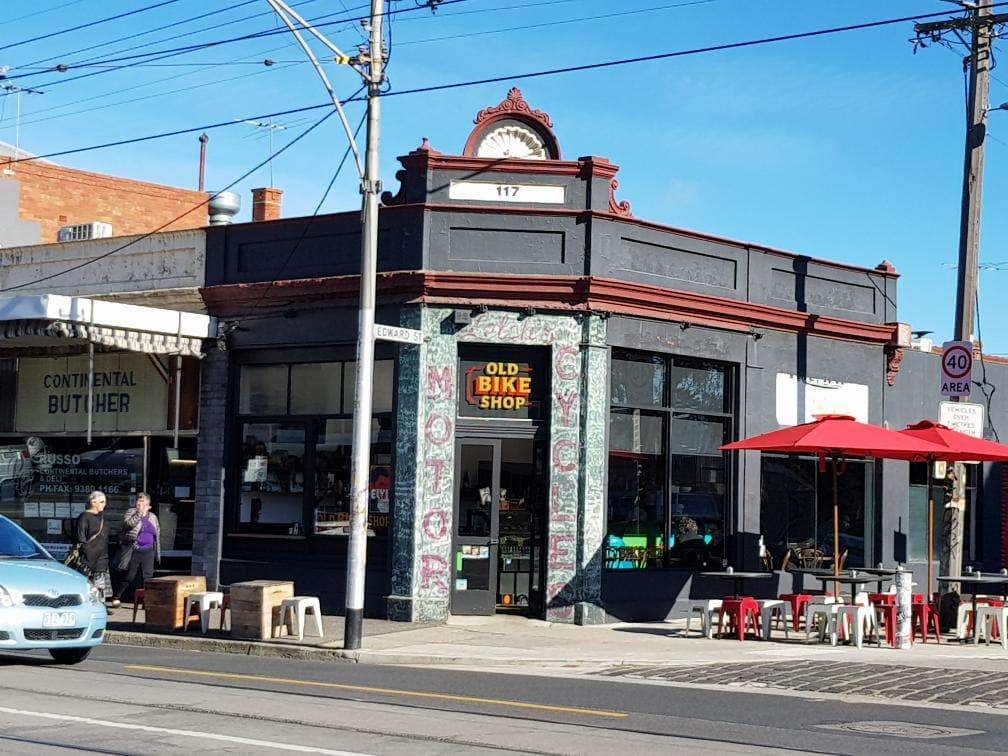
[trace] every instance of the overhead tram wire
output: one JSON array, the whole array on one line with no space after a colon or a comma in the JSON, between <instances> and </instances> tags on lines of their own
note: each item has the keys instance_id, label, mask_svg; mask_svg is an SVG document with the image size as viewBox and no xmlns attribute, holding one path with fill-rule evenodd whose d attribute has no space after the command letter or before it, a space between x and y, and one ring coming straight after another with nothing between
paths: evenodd
<instances>
[{"instance_id":1,"label":"overhead tram wire","mask_svg":"<svg viewBox=\"0 0 1008 756\"><path fill-rule=\"evenodd\" d=\"M949 16L947 12L888 19L743 41L720 44L642 56L527 72L392 91L385 93L383 97L402 96L439 91L444 91L498 82L541 77L668 59L706 53L751 47L873 28L938 16ZM303 113L330 107L331 103L318 104L209 124L76 148L8 161L13 164L34 160L50 158L181 135L238 124L246 120L263 120L274 117ZM353 96L344 102L356 101ZM1008 5L1008 0L997 4Z\"/></svg>"},{"instance_id":2,"label":"overhead tram wire","mask_svg":"<svg viewBox=\"0 0 1008 756\"><path fill-rule=\"evenodd\" d=\"M110 58L79 64L62 64L48 70L63 72L71 69L151 58L157 60L232 43L289 33L286 28L261 31L224 39L173 48L164 49L115 58ZM354 16L316 24L316 19L309 19L310 23L317 29L345 24L359 20L359 16ZM74 77L55 79L33 85L38 87L51 86L80 79L95 73ZM412 7L389 9L384 15L392 15L415 12L421 8ZM11 80L31 76L39 76L38 72L9 75L5 79ZM442 5L447 5L467 2L471 0L443 0ZM129 68L129 64L122 67ZM167 0L173 2L178 0Z\"/></svg>"},{"instance_id":3,"label":"overhead tram wire","mask_svg":"<svg viewBox=\"0 0 1008 756\"><path fill-rule=\"evenodd\" d=\"M223 8L178 20L171 23L101 43L65 52L19 65L12 66L12 70L22 70L53 60L66 59L72 56L140 37L160 31L188 24L251 4L260 2L260 0L242 0L242 1ZM128 48L109 52L108 54L115 54L145 47L222 28L272 14L269 12L262 12L222 22L211 28L185 32L153 40ZM299 6L321 1L319 0L303 0L295 5ZM51 71L52 67L42 69Z\"/></svg>"},{"instance_id":4,"label":"overhead tram wire","mask_svg":"<svg viewBox=\"0 0 1008 756\"><path fill-rule=\"evenodd\" d=\"M84 0L68 0L70 1L48 8L34 11L30 13L10 19L6 19L5 23L12 23L45 14L84 2Z\"/></svg>"},{"instance_id":5,"label":"overhead tram wire","mask_svg":"<svg viewBox=\"0 0 1008 756\"><path fill-rule=\"evenodd\" d=\"M262 161L215 193L208 194L207 198L158 227L106 252L60 271L23 283L0 289L0 294L30 287L62 276L106 259L123 250L158 233L193 212L208 204L216 196L246 179L268 163L302 140L336 113L335 109L331 109L319 119ZM362 86L352 97L361 92ZM331 108L331 103L326 105Z\"/></svg>"},{"instance_id":6,"label":"overhead tram wire","mask_svg":"<svg viewBox=\"0 0 1008 756\"><path fill-rule=\"evenodd\" d=\"M0 50L5 50L31 43L78 31L162 7L176 3L181 0L162 0L159 2L151 5L138 8L86 23L67 28L0 46Z\"/></svg>"}]
</instances>

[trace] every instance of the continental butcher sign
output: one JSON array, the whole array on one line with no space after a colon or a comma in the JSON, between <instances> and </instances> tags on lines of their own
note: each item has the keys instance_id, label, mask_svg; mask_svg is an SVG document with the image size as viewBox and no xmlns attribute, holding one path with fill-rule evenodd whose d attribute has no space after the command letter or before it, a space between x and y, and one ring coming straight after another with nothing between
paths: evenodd
<instances>
[{"instance_id":1,"label":"continental butcher sign","mask_svg":"<svg viewBox=\"0 0 1008 756\"><path fill-rule=\"evenodd\" d=\"M103 354L95 355L91 396L93 429L97 432L151 431L168 429L168 379L145 354ZM86 355L56 358L26 358L19 360L15 420L16 431L29 433L86 431L89 405L88 362Z\"/></svg>"}]
</instances>

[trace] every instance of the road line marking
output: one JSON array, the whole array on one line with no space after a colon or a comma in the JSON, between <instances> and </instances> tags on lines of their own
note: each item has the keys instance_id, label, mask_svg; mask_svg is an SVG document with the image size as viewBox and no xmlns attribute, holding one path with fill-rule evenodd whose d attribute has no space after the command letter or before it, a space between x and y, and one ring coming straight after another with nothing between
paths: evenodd
<instances>
[{"instance_id":1,"label":"road line marking","mask_svg":"<svg viewBox=\"0 0 1008 756\"><path fill-rule=\"evenodd\" d=\"M521 702L461 695L425 692L307 680L175 668L146 665L128 665L123 666L128 670L152 672L240 681L250 681L297 686L302 686L399 696L488 705L552 712L621 719L625 718L629 715L624 712Z\"/></svg>"},{"instance_id":2,"label":"road line marking","mask_svg":"<svg viewBox=\"0 0 1008 756\"><path fill-rule=\"evenodd\" d=\"M323 754L327 756L368 756L362 753L329 749L285 743L196 731L127 723L77 716L17 709L0 706L0 713L68 722L118 729L188 737L282 750L306 753Z\"/></svg>"}]
</instances>

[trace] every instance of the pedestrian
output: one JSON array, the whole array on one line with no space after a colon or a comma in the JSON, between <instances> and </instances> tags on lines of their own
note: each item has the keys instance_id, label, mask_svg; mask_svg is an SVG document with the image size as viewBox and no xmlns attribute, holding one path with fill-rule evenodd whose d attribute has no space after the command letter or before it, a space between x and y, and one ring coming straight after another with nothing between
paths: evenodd
<instances>
[{"instance_id":1,"label":"pedestrian","mask_svg":"<svg viewBox=\"0 0 1008 756\"><path fill-rule=\"evenodd\" d=\"M114 606L119 605L122 599L133 586L139 573L143 582L153 578L155 563L160 561L160 528L158 518L151 510L151 501L148 494L142 492L137 495L135 507L128 510L124 517L124 526L121 537L123 546L116 559L117 566L126 570L126 575L115 598Z\"/></svg>"},{"instance_id":2,"label":"pedestrian","mask_svg":"<svg viewBox=\"0 0 1008 756\"><path fill-rule=\"evenodd\" d=\"M76 541L79 546L79 557L76 566L92 583L101 593L104 599L108 600L112 593L111 581L109 573L108 534L103 514L107 501L103 491L95 490L89 496L87 508L77 518L75 531Z\"/></svg>"}]
</instances>

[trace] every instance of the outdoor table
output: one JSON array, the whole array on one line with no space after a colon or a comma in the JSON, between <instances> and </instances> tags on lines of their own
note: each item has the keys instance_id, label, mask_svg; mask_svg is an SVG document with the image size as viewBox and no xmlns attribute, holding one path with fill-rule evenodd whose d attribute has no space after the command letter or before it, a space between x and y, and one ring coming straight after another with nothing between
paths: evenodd
<instances>
[{"instance_id":1,"label":"outdoor table","mask_svg":"<svg viewBox=\"0 0 1008 756\"><path fill-rule=\"evenodd\" d=\"M741 572L737 571L731 572L724 571L722 572L702 572L698 574L704 577L712 577L733 580L734 596L741 596L745 595L742 590L743 585L745 580L755 580L773 578L776 574L772 572Z\"/></svg>"},{"instance_id":2,"label":"outdoor table","mask_svg":"<svg viewBox=\"0 0 1008 756\"><path fill-rule=\"evenodd\" d=\"M869 574L867 570L858 570L854 571L856 575L851 572L843 572L838 575L831 574L815 576L816 578L823 583L825 589L827 583L838 583L851 585L852 597L858 592L858 587L872 582L876 582L877 576ZM882 581L878 581L880 586Z\"/></svg>"},{"instance_id":3,"label":"outdoor table","mask_svg":"<svg viewBox=\"0 0 1008 756\"><path fill-rule=\"evenodd\" d=\"M877 593L883 593L883 581L894 578L897 573L895 569L877 567L873 568L864 567L855 569L859 574L863 572L877 577Z\"/></svg>"},{"instance_id":4,"label":"outdoor table","mask_svg":"<svg viewBox=\"0 0 1008 756\"><path fill-rule=\"evenodd\" d=\"M1000 585L1002 598L1008 600L1008 575L997 574L967 573L959 576L937 576L937 583L963 583L974 586L971 600L974 622L974 636L976 635L977 595L976 587L986 585ZM965 636L962 641L967 642L973 639ZM1008 629L1001 628L1002 633Z\"/></svg>"}]
</instances>

